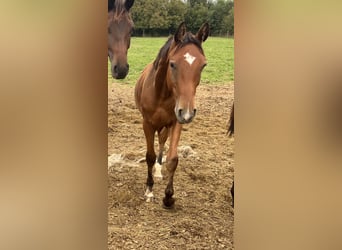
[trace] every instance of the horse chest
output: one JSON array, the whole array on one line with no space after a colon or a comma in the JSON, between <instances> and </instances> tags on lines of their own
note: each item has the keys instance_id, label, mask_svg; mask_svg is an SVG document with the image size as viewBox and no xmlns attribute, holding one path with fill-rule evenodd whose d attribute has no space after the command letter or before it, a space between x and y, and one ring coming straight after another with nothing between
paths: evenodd
<instances>
[{"instance_id":1,"label":"horse chest","mask_svg":"<svg viewBox=\"0 0 342 250\"><path fill-rule=\"evenodd\" d=\"M169 125L176 121L176 117L173 110L169 108L163 107L157 107L154 111L149 113L146 117L150 124L157 128L157 127L161 127Z\"/></svg>"}]
</instances>

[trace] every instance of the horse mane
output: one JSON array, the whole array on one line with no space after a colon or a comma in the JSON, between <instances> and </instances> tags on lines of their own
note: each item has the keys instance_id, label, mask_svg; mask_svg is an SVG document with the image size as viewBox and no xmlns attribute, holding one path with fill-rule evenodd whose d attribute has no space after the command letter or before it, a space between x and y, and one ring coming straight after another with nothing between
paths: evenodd
<instances>
[{"instance_id":1,"label":"horse mane","mask_svg":"<svg viewBox=\"0 0 342 250\"><path fill-rule=\"evenodd\" d=\"M164 45L160 50L156 58L153 63L154 69L157 70L160 61L161 62L166 62L167 58L167 54L168 54L173 41L174 36L170 36L167 41ZM203 49L201 45L201 42L190 32L186 32L181 42L176 45L176 51L180 48L184 47L185 45L192 44L196 45L196 47L198 47L202 54L204 54Z\"/></svg>"},{"instance_id":2,"label":"horse mane","mask_svg":"<svg viewBox=\"0 0 342 250\"><path fill-rule=\"evenodd\" d=\"M158 54L156 59L155 59L153 63L155 71L156 70L157 70L159 62L161 59L166 58L167 55L169 51L171 44L172 44L173 36L170 36L167 41L164 45L160 50Z\"/></svg>"},{"instance_id":3,"label":"horse mane","mask_svg":"<svg viewBox=\"0 0 342 250\"><path fill-rule=\"evenodd\" d=\"M125 0L108 0L108 12L112 11L114 12L113 19L114 20L119 20L125 16L127 16L127 18L133 25L133 21L129 14L129 13L126 9L125 4Z\"/></svg>"},{"instance_id":4,"label":"horse mane","mask_svg":"<svg viewBox=\"0 0 342 250\"><path fill-rule=\"evenodd\" d=\"M108 0L108 12L109 12L114 9L114 0Z\"/></svg>"}]
</instances>

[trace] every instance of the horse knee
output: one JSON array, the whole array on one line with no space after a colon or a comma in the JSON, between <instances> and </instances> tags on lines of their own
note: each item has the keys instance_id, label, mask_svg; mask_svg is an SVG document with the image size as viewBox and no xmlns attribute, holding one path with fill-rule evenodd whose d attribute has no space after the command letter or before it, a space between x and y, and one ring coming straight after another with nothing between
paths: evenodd
<instances>
[{"instance_id":1,"label":"horse knee","mask_svg":"<svg viewBox=\"0 0 342 250\"><path fill-rule=\"evenodd\" d=\"M170 172L174 172L176 170L178 163L178 156L176 156L174 157L169 160L168 161L167 166L167 170Z\"/></svg>"},{"instance_id":2,"label":"horse knee","mask_svg":"<svg viewBox=\"0 0 342 250\"><path fill-rule=\"evenodd\" d=\"M156 160L156 155L155 153L151 153L147 152L146 155L146 159L147 165L152 167L154 164Z\"/></svg>"}]
</instances>

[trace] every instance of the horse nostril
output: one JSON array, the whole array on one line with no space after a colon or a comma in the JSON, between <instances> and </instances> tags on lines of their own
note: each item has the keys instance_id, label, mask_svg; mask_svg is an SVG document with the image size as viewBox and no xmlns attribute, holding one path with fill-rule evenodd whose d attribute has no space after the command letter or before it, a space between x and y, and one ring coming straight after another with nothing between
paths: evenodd
<instances>
[{"instance_id":1,"label":"horse nostril","mask_svg":"<svg viewBox=\"0 0 342 250\"><path fill-rule=\"evenodd\" d=\"M116 74L118 69L117 65L116 64L113 69Z\"/></svg>"},{"instance_id":2,"label":"horse nostril","mask_svg":"<svg viewBox=\"0 0 342 250\"><path fill-rule=\"evenodd\" d=\"M193 111L194 117L196 115L196 111L198 110L194 109Z\"/></svg>"},{"instance_id":3,"label":"horse nostril","mask_svg":"<svg viewBox=\"0 0 342 250\"><path fill-rule=\"evenodd\" d=\"M126 65L128 71L129 68L129 64Z\"/></svg>"},{"instance_id":4,"label":"horse nostril","mask_svg":"<svg viewBox=\"0 0 342 250\"><path fill-rule=\"evenodd\" d=\"M179 109L178 112L178 116L181 117L182 115L182 109Z\"/></svg>"}]
</instances>

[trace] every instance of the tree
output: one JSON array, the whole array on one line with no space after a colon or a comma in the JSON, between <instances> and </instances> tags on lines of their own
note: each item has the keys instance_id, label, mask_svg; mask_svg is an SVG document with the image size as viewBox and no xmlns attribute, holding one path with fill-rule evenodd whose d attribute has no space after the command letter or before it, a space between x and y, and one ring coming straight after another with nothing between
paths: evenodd
<instances>
[{"instance_id":1,"label":"tree","mask_svg":"<svg viewBox=\"0 0 342 250\"><path fill-rule=\"evenodd\" d=\"M232 35L234 34L234 4L233 0L150 0L141 0L139 1L135 1L134 7L132 9L132 15L135 25L135 34L140 34L145 35L145 31L150 34L164 35L174 33L181 22L185 21L188 29L194 32L197 31L204 22L210 23L211 35L218 35L222 36L227 34Z\"/></svg>"},{"instance_id":2,"label":"tree","mask_svg":"<svg viewBox=\"0 0 342 250\"><path fill-rule=\"evenodd\" d=\"M234 7L232 7L229 12L228 16L226 16L224 20L224 24L226 25L228 29L229 35L234 35Z\"/></svg>"},{"instance_id":3,"label":"tree","mask_svg":"<svg viewBox=\"0 0 342 250\"><path fill-rule=\"evenodd\" d=\"M187 11L185 17L185 21L189 30L191 30L194 32L198 30L204 22L208 22L209 20L209 13L208 9L207 4L201 3L204 1L199 1L197 2L194 0L196 2L191 5L191 3L187 5Z\"/></svg>"},{"instance_id":4,"label":"tree","mask_svg":"<svg viewBox=\"0 0 342 250\"><path fill-rule=\"evenodd\" d=\"M228 30L230 26L230 22L234 22L234 19L228 18L230 11L233 7L233 2L224 0L217 0L216 4L211 4L209 8L209 22L211 29L212 36L213 35L219 35L221 36L227 34Z\"/></svg>"},{"instance_id":5,"label":"tree","mask_svg":"<svg viewBox=\"0 0 342 250\"><path fill-rule=\"evenodd\" d=\"M132 17L135 24L135 28L143 30L143 37L146 29L168 29L168 18L167 1L163 0L146 0L144 1L137 1L132 9Z\"/></svg>"},{"instance_id":6,"label":"tree","mask_svg":"<svg viewBox=\"0 0 342 250\"><path fill-rule=\"evenodd\" d=\"M173 34L181 22L183 22L185 17L186 11L186 4L181 0L170 0L168 6L168 14L169 32Z\"/></svg>"}]
</instances>

